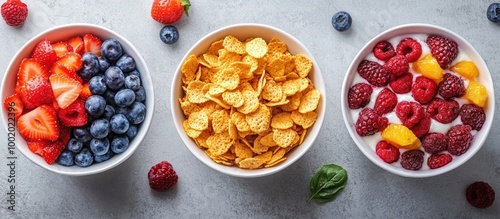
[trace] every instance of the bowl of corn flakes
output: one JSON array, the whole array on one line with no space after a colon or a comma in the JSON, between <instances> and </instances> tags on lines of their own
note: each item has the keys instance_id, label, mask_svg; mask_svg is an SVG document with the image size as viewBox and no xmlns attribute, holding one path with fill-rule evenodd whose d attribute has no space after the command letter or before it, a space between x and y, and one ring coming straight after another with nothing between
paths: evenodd
<instances>
[{"instance_id":1,"label":"bowl of corn flakes","mask_svg":"<svg viewBox=\"0 0 500 219\"><path fill-rule=\"evenodd\" d=\"M324 119L326 103L325 87L319 66L311 54L304 45L288 33L270 26L259 24L236 24L219 29L200 39L185 55L177 68L172 82L171 99L171 110L175 126L182 140L191 153L203 163L220 172L233 176L248 178L270 175L288 167L306 153L313 144L321 128Z\"/></svg>"}]
</instances>

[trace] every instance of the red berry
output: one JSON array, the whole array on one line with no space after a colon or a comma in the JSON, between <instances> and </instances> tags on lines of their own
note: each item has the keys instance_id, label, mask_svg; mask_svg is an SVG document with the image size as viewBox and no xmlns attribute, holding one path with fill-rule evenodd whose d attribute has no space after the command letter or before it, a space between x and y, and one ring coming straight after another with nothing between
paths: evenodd
<instances>
[{"instance_id":1,"label":"red berry","mask_svg":"<svg viewBox=\"0 0 500 219\"><path fill-rule=\"evenodd\" d=\"M454 126L448 130L447 135L447 149L450 154L457 156L459 156L463 154L468 150L473 139L473 135L470 133L472 129L469 125L457 125L455 126Z\"/></svg>"},{"instance_id":2,"label":"red berry","mask_svg":"<svg viewBox=\"0 0 500 219\"><path fill-rule=\"evenodd\" d=\"M401 76L390 82L389 84L393 91L398 94L402 94L410 92L412 87L413 79L413 74L408 72L409 73L404 74Z\"/></svg>"},{"instance_id":3,"label":"red berry","mask_svg":"<svg viewBox=\"0 0 500 219\"><path fill-rule=\"evenodd\" d=\"M150 187L150 188L156 191L163 192L168 190L173 187L177 183L178 179L178 176L170 163L166 161L163 161L153 166L148 173L148 179Z\"/></svg>"},{"instance_id":4,"label":"red berry","mask_svg":"<svg viewBox=\"0 0 500 219\"><path fill-rule=\"evenodd\" d=\"M460 78L451 73L447 73L443 75L443 80L439 83L438 88L438 92L445 100L450 99L454 97L460 97L464 95L466 91L466 89L464 85L464 81Z\"/></svg>"},{"instance_id":5,"label":"red berry","mask_svg":"<svg viewBox=\"0 0 500 219\"><path fill-rule=\"evenodd\" d=\"M80 99L76 99L75 101L66 108L64 109L60 109L58 112L58 117L59 119L64 125L72 127L84 126L87 122L88 121L87 114L85 108L85 101Z\"/></svg>"},{"instance_id":6,"label":"red berry","mask_svg":"<svg viewBox=\"0 0 500 219\"><path fill-rule=\"evenodd\" d=\"M481 130L486 118L484 111L481 107L477 106L474 104L464 104L460 109L460 113L459 113L461 120L464 125L468 125L472 127L473 130L477 130L477 131Z\"/></svg>"},{"instance_id":7,"label":"red berry","mask_svg":"<svg viewBox=\"0 0 500 219\"><path fill-rule=\"evenodd\" d=\"M375 102L374 109L379 115L382 115L387 113L392 112L398 102L397 101L397 96L390 89L386 88L382 89L384 90L381 90L377 97Z\"/></svg>"},{"instance_id":8,"label":"red berry","mask_svg":"<svg viewBox=\"0 0 500 219\"><path fill-rule=\"evenodd\" d=\"M404 169L413 170L417 170L421 169L424 159L424 152L420 150L409 150L404 152L403 152L401 156L401 165Z\"/></svg>"},{"instance_id":9,"label":"red berry","mask_svg":"<svg viewBox=\"0 0 500 219\"><path fill-rule=\"evenodd\" d=\"M19 0L7 0L6 2L2 4L1 9L1 13L3 18L7 24L7 25L12 26L22 26L24 23L28 14L28 10L27 5Z\"/></svg>"},{"instance_id":10,"label":"red berry","mask_svg":"<svg viewBox=\"0 0 500 219\"><path fill-rule=\"evenodd\" d=\"M428 115L424 115L424 117L416 124L411 128L411 131L419 138L427 134L430 129L431 123L431 117Z\"/></svg>"},{"instance_id":11,"label":"red berry","mask_svg":"<svg viewBox=\"0 0 500 219\"><path fill-rule=\"evenodd\" d=\"M43 39L36 45L32 53L32 58L33 58L43 64L47 68L49 68L56 61L57 57L57 55L51 44L47 39Z\"/></svg>"},{"instance_id":12,"label":"red berry","mask_svg":"<svg viewBox=\"0 0 500 219\"><path fill-rule=\"evenodd\" d=\"M378 42L373 49L373 53L376 58L383 61L387 61L392 57L396 55L396 53L393 47L389 42L385 41L380 41L382 42Z\"/></svg>"},{"instance_id":13,"label":"red berry","mask_svg":"<svg viewBox=\"0 0 500 219\"><path fill-rule=\"evenodd\" d=\"M188 17L188 11L191 4L189 0L154 0L151 10L151 15L153 19L161 23L166 24L171 24L177 21L181 18L185 12Z\"/></svg>"},{"instance_id":14,"label":"red berry","mask_svg":"<svg viewBox=\"0 0 500 219\"><path fill-rule=\"evenodd\" d=\"M397 46L396 49L396 53L399 55L403 55L407 58L408 62L414 62L418 60L422 53L422 47L419 42L411 38L406 38L402 40L401 40Z\"/></svg>"},{"instance_id":15,"label":"red berry","mask_svg":"<svg viewBox=\"0 0 500 219\"><path fill-rule=\"evenodd\" d=\"M34 76L24 84L17 89L17 92L24 105L28 109L32 109L45 104L49 105L53 104L54 96L51 85L48 80L41 75Z\"/></svg>"},{"instance_id":16,"label":"red berry","mask_svg":"<svg viewBox=\"0 0 500 219\"><path fill-rule=\"evenodd\" d=\"M444 100L439 98L435 98L435 99L431 101L427 107L426 112L435 120L441 123L445 124L453 122L458 116L460 111L460 107L458 102L454 100Z\"/></svg>"},{"instance_id":17,"label":"red berry","mask_svg":"<svg viewBox=\"0 0 500 219\"><path fill-rule=\"evenodd\" d=\"M348 96L348 104L350 109L357 109L366 106L370 101L373 90L372 86L368 84L364 83L359 83L354 85L349 89Z\"/></svg>"},{"instance_id":18,"label":"red berry","mask_svg":"<svg viewBox=\"0 0 500 219\"><path fill-rule=\"evenodd\" d=\"M386 142L387 141L381 140L383 141L378 142L376 146L376 153L383 161L387 163L391 163L395 162L399 159L400 153L399 149L393 146Z\"/></svg>"},{"instance_id":19,"label":"red berry","mask_svg":"<svg viewBox=\"0 0 500 219\"><path fill-rule=\"evenodd\" d=\"M418 76L420 77L417 77L413 85L412 86L411 92L414 99L418 102L422 104L425 104L431 101L437 93L437 84L432 80L423 76Z\"/></svg>"},{"instance_id":20,"label":"red berry","mask_svg":"<svg viewBox=\"0 0 500 219\"><path fill-rule=\"evenodd\" d=\"M485 208L489 207L494 203L495 197L495 192L494 190L488 183L480 181L478 181L469 185L466 189L466 198L469 203L473 206L477 208Z\"/></svg>"},{"instance_id":21,"label":"red berry","mask_svg":"<svg viewBox=\"0 0 500 219\"><path fill-rule=\"evenodd\" d=\"M437 153L443 151L445 151L447 148L446 136L442 133L428 133L422 138L421 143L422 141L422 146L426 152L430 153L431 154Z\"/></svg>"},{"instance_id":22,"label":"red berry","mask_svg":"<svg viewBox=\"0 0 500 219\"><path fill-rule=\"evenodd\" d=\"M418 103L416 102L402 101L396 105L396 116L401 120L402 124L409 128L411 128L421 121L421 119L424 118L425 113L423 107Z\"/></svg>"},{"instance_id":23,"label":"red berry","mask_svg":"<svg viewBox=\"0 0 500 219\"><path fill-rule=\"evenodd\" d=\"M426 39L426 43L427 43L430 49L432 55L437 61L441 67L443 69L444 69L448 68L449 64L458 56L458 52L459 52L457 43L447 38L441 36L431 35Z\"/></svg>"},{"instance_id":24,"label":"red berry","mask_svg":"<svg viewBox=\"0 0 500 219\"><path fill-rule=\"evenodd\" d=\"M376 62L365 60L363 60L359 65L357 69L361 77L365 79L371 84L378 87L382 87L387 85L389 83L390 79L390 74L383 66Z\"/></svg>"},{"instance_id":25,"label":"red berry","mask_svg":"<svg viewBox=\"0 0 500 219\"><path fill-rule=\"evenodd\" d=\"M396 55L388 60L385 64L384 66L387 71L393 75L397 77L398 76L400 76L406 73L408 73L409 69L409 65L408 61L406 57L402 55Z\"/></svg>"},{"instance_id":26,"label":"red berry","mask_svg":"<svg viewBox=\"0 0 500 219\"><path fill-rule=\"evenodd\" d=\"M428 158L427 162L427 166L428 165L430 169L436 169L441 167L444 166L452 161L452 156L448 154L433 154Z\"/></svg>"},{"instance_id":27,"label":"red berry","mask_svg":"<svg viewBox=\"0 0 500 219\"><path fill-rule=\"evenodd\" d=\"M388 119L377 114L373 109L369 108L364 108L359 114L358 118L356 122L356 132L361 136L367 136L372 135L386 128L388 124Z\"/></svg>"}]
</instances>

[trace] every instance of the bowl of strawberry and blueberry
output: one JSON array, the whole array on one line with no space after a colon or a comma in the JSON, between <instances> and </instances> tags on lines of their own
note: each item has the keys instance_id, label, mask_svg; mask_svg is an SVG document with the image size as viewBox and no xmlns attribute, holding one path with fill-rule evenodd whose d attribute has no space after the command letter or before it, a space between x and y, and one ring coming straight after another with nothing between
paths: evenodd
<instances>
[{"instance_id":1,"label":"bowl of strawberry and blueberry","mask_svg":"<svg viewBox=\"0 0 500 219\"><path fill-rule=\"evenodd\" d=\"M353 140L366 157L381 168L400 176L417 178L435 176L453 170L471 158L483 146L492 125L495 102L492 80L487 66L477 51L465 39L445 28L427 24L409 24L395 27L381 33L366 44L357 55L351 64L343 82L342 95L342 106L344 121Z\"/></svg>"},{"instance_id":2,"label":"bowl of strawberry and blueberry","mask_svg":"<svg viewBox=\"0 0 500 219\"><path fill-rule=\"evenodd\" d=\"M131 43L118 34L106 28L90 24L70 24L52 28L36 36L27 42L12 59L3 78L1 94L3 104L1 116L7 131L12 134L12 142L19 151L35 163L50 171L67 175L87 175L103 172L121 163L133 154L146 134L151 122L153 110L153 87L146 63Z\"/></svg>"}]
</instances>

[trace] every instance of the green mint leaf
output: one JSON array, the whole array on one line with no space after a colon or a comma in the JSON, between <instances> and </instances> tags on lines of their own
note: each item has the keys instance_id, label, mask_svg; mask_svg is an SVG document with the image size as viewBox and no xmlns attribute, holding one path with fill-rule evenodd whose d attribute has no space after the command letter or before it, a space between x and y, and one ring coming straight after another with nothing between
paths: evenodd
<instances>
[{"instance_id":1,"label":"green mint leaf","mask_svg":"<svg viewBox=\"0 0 500 219\"><path fill-rule=\"evenodd\" d=\"M321 167L311 179L310 184L311 196L308 200L308 202L314 199L316 201L321 203L333 201L337 194L344 189L348 178L347 171L340 166L333 164L326 164Z\"/></svg>"}]
</instances>

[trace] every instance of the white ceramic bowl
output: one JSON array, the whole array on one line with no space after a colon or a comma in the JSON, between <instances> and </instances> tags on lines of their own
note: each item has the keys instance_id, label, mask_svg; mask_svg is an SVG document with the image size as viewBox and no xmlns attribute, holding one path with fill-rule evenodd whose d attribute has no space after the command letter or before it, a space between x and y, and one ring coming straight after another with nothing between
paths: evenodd
<instances>
[{"instance_id":1,"label":"white ceramic bowl","mask_svg":"<svg viewBox=\"0 0 500 219\"><path fill-rule=\"evenodd\" d=\"M16 82L16 74L22 59L30 56L36 44L40 41L45 38L54 43L59 41L66 40L77 35L82 36L88 32L104 40L111 38L115 38L121 43L124 52L132 56L136 62L136 68L141 74L141 81L145 89L147 96L145 104L147 108L146 118L138 130L138 134L130 143L129 147L125 152L115 155L111 159L101 163L95 163L88 167L83 168L75 165L68 167L62 166L56 163L50 165L45 162L42 157L33 153L29 150L25 141L16 130L15 141L17 149L30 160L42 167L53 172L66 175L89 175L99 173L110 169L120 164L132 155L136 150L145 136L149 128L153 114L154 103L153 84L146 64L143 58L131 43L123 37L113 31L103 27L91 24L75 23L54 27L43 32L30 39L15 55L9 64L3 78L1 92L0 96L3 101L8 96L13 95ZM8 117L5 108L1 106L1 114L5 129L8 130Z\"/></svg>"},{"instance_id":2,"label":"white ceramic bowl","mask_svg":"<svg viewBox=\"0 0 500 219\"><path fill-rule=\"evenodd\" d=\"M171 97L171 107L174 123L179 134L186 147L192 152L194 156L208 166L216 170L229 175L240 177L258 177L272 174L284 169L299 159L313 144L321 128L324 119L326 103L326 97L324 81L318 64L312 55L302 43L286 32L270 26L259 24L236 24L219 29L207 35L194 44L181 61L175 73L172 84ZM309 129L303 144L297 147L288 153L286 161L273 167L253 170L241 169L235 166L230 167L215 163L200 149L199 149L191 138L187 136L181 123L186 119L179 105L178 99L184 96L182 88L181 73L181 66L189 55L199 55L205 53L210 44L227 36L232 35L236 37L240 40L244 40L250 37L260 37L268 42L272 37L277 38L283 42L286 43L291 54L303 54L310 58L313 62L313 69L309 75L315 86L320 92L322 96L317 110L318 116L317 120L314 125Z\"/></svg>"},{"instance_id":3,"label":"white ceramic bowl","mask_svg":"<svg viewBox=\"0 0 500 219\"><path fill-rule=\"evenodd\" d=\"M406 24L389 29L383 32L372 39L361 49L352 62L346 74L343 84L341 95L342 112L346 126L352 138L358 147L367 158L380 167L390 172L401 176L418 178L435 176L452 170L458 167L475 155L477 151L481 148L487 137L493 121L495 101L493 86L490 73L484 61L471 44L457 34L444 28L428 24ZM354 81L357 74L357 68L360 62L371 53L373 48L379 41L388 40L394 37L409 34L433 34L446 37L458 43L459 50L466 53L469 58L474 62L479 70L480 74L477 81L486 87L488 94L487 104L484 108L486 119L482 129L476 134L470 147L466 153L460 156L453 158L452 162L440 168L434 169L424 168L429 154L424 155L424 167L420 170L415 171L407 170L396 164L390 164L386 163L375 154L375 144L368 144L365 138L360 137L355 130L355 126L356 120L349 109L347 99L348 92ZM381 139L380 133L375 133L379 136L370 137L372 140L377 138ZM376 96L372 94L372 102L375 101Z\"/></svg>"}]
</instances>

